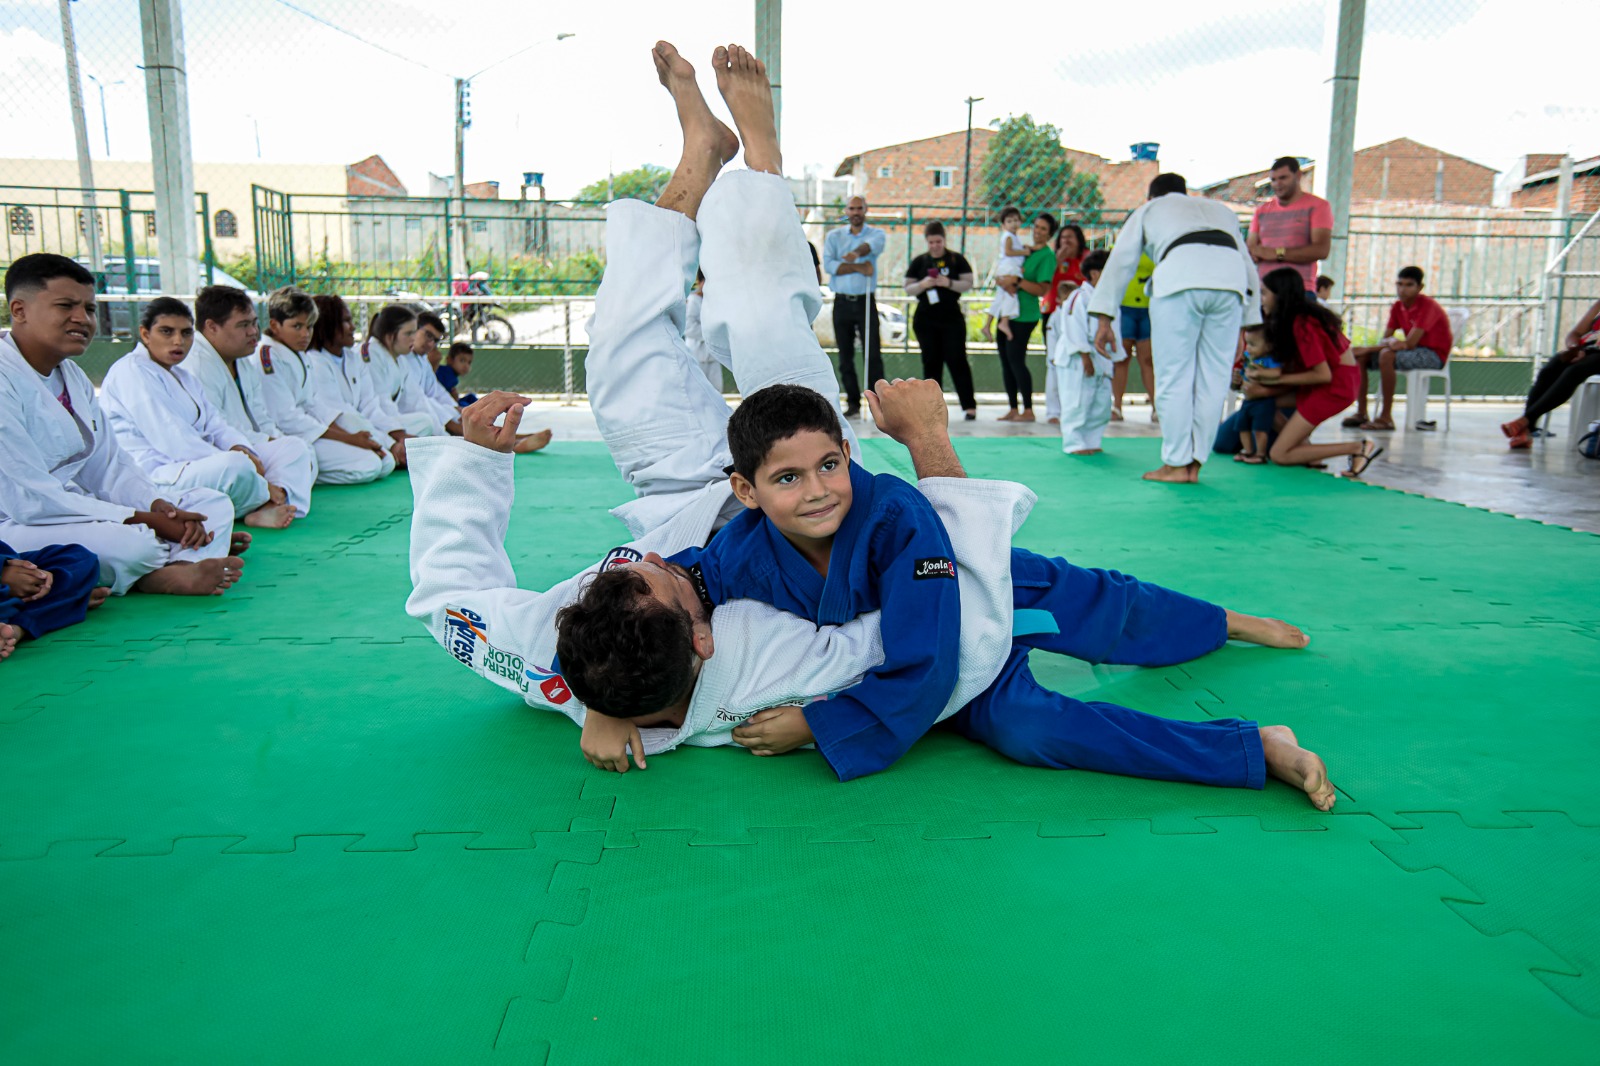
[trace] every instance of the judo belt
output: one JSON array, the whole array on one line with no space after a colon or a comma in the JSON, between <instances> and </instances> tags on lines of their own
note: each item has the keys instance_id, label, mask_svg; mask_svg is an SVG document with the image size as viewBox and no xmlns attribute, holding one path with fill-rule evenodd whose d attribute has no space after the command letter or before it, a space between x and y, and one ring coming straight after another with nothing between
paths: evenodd
<instances>
[{"instance_id":1,"label":"judo belt","mask_svg":"<svg viewBox=\"0 0 1600 1066\"><path fill-rule=\"evenodd\" d=\"M1237 251L1239 247L1237 237L1222 230L1209 229L1184 234L1172 242L1160 257L1162 261L1176 248L1185 245L1205 245L1222 247Z\"/></svg>"}]
</instances>

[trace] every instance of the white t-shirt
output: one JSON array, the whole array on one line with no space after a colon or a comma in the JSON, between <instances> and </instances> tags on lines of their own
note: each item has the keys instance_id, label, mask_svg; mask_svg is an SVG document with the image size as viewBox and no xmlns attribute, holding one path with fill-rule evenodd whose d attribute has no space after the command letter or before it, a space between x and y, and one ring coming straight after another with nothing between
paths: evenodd
<instances>
[{"instance_id":1,"label":"white t-shirt","mask_svg":"<svg viewBox=\"0 0 1600 1066\"><path fill-rule=\"evenodd\" d=\"M995 272L996 276L1022 276L1026 254L1019 251L1026 246L1027 240L1019 233L1014 234L1002 229L999 240ZM1007 241L1009 237L1013 247L1020 252L1015 255L1007 255Z\"/></svg>"}]
</instances>

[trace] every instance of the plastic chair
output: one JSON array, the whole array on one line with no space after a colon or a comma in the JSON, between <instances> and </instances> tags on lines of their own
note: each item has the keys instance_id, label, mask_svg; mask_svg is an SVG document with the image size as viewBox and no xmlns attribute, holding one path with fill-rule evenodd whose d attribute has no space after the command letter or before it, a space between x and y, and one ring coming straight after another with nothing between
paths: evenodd
<instances>
[{"instance_id":1,"label":"plastic chair","mask_svg":"<svg viewBox=\"0 0 1600 1066\"><path fill-rule=\"evenodd\" d=\"M1600 417L1600 374L1596 374L1585 380L1578 388L1569 402L1569 438L1575 448L1579 438L1586 432L1589 423Z\"/></svg>"}]
</instances>

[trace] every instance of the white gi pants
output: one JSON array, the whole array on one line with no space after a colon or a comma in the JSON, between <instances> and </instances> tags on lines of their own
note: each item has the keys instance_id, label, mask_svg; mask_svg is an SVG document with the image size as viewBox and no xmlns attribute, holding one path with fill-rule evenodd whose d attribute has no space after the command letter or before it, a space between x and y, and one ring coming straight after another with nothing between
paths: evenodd
<instances>
[{"instance_id":1,"label":"white gi pants","mask_svg":"<svg viewBox=\"0 0 1600 1066\"><path fill-rule=\"evenodd\" d=\"M266 470L266 481L283 489L296 518L305 518L309 512L312 486L316 482L318 473L316 455L312 447L299 437L288 436L270 440L254 449Z\"/></svg>"},{"instance_id":2,"label":"white gi pants","mask_svg":"<svg viewBox=\"0 0 1600 1066\"><path fill-rule=\"evenodd\" d=\"M1243 298L1234 291L1193 289L1153 297L1150 304L1155 400L1163 434L1162 463L1180 468L1193 461L1206 462L1220 422L1243 321Z\"/></svg>"},{"instance_id":3,"label":"white gi pants","mask_svg":"<svg viewBox=\"0 0 1600 1066\"><path fill-rule=\"evenodd\" d=\"M316 484L360 484L386 477L395 470L393 455L386 451L381 457L367 449L321 437L313 443L317 469ZM387 444L387 434L378 439L380 444Z\"/></svg>"},{"instance_id":4,"label":"white gi pants","mask_svg":"<svg viewBox=\"0 0 1600 1066\"><path fill-rule=\"evenodd\" d=\"M1047 359L1046 366L1045 399L1046 397L1045 412L1046 419L1058 418L1062 416L1063 395L1060 390L1062 374L1061 369L1054 362Z\"/></svg>"},{"instance_id":5,"label":"white gi pants","mask_svg":"<svg viewBox=\"0 0 1600 1066\"><path fill-rule=\"evenodd\" d=\"M1104 430L1109 423L1112 406L1112 378L1097 371L1092 377L1082 373L1082 362L1080 357L1061 367L1051 366L1058 376L1059 394L1053 394L1060 411L1063 452L1070 452L1101 448Z\"/></svg>"},{"instance_id":6,"label":"white gi pants","mask_svg":"<svg viewBox=\"0 0 1600 1066\"><path fill-rule=\"evenodd\" d=\"M420 437L427 436L443 435L444 431L438 421L428 412L427 411L398 412L402 430L411 435ZM381 444L388 434L384 434L384 438L380 438Z\"/></svg>"},{"instance_id":7,"label":"white gi pants","mask_svg":"<svg viewBox=\"0 0 1600 1066\"><path fill-rule=\"evenodd\" d=\"M633 528L651 529L680 508L672 494L698 491L723 477L731 460L726 443L727 404L684 339L687 294L698 263L708 275L736 279L727 285L708 284L704 306L705 340L718 360L732 368L741 395L783 380L806 385L836 400L839 390L834 370L810 326L821 301L814 270L787 184L774 175L739 170L719 177L708 193L695 219L636 200L620 200L607 207L607 264L588 329L590 345L586 368L592 412L620 472L640 497L628 506ZM854 454L859 454L853 431L840 419Z\"/></svg>"},{"instance_id":8,"label":"white gi pants","mask_svg":"<svg viewBox=\"0 0 1600 1066\"><path fill-rule=\"evenodd\" d=\"M79 544L98 555L100 568L98 584L110 587L114 595L124 595L141 577L171 563L190 563L229 556L233 520L233 503L225 494L209 488L193 488L165 498L178 508L206 515L205 528L215 535L210 545L190 550L158 538L149 527L101 521L35 526L29 526L7 521L0 522L0 539L19 551L29 551L55 544Z\"/></svg>"},{"instance_id":9,"label":"white gi pants","mask_svg":"<svg viewBox=\"0 0 1600 1066\"><path fill-rule=\"evenodd\" d=\"M164 465L151 471L149 476L159 484L172 486L179 489L206 488L222 492L232 500L235 518L240 518L266 503L270 496L267 479L257 472L249 457L239 452L225 451L200 459Z\"/></svg>"}]
</instances>

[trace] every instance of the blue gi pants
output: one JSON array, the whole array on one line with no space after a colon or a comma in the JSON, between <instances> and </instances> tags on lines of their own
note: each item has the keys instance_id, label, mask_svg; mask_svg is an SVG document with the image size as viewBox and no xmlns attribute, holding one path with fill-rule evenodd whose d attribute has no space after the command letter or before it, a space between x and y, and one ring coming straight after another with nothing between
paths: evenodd
<instances>
[{"instance_id":1,"label":"blue gi pants","mask_svg":"<svg viewBox=\"0 0 1600 1066\"><path fill-rule=\"evenodd\" d=\"M1019 637L994 684L949 721L962 734L1022 764L1059 769L1083 769L1141 777L1233 787L1263 788L1266 764L1256 723L1236 718L1193 722L1163 718L1112 704L1081 701L1044 688L1032 676L1027 657L1033 649L1052 651L1091 662L1144 666L1171 665L1191 660L1219 648L1226 640L1225 612L1218 606L1112 571L1089 569L1013 549L1014 607L1050 611L1061 632Z\"/></svg>"},{"instance_id":2,"label":"blue gi pants","mask_svg":"<svg viewBox=\"0 0 1600 1066\"><path fill-rule=\"evenodd\" d=\"M16 552L0 541L0 563L13 558L28 560L55 575L51 590L43 599L32 603L23 603L5 585L0 585L0 621L15 625L31 638L84 621L90 592L98 584L99 562L96 555L80 545L51 545L35 551Z\"/></svg>"}]
</instances>

